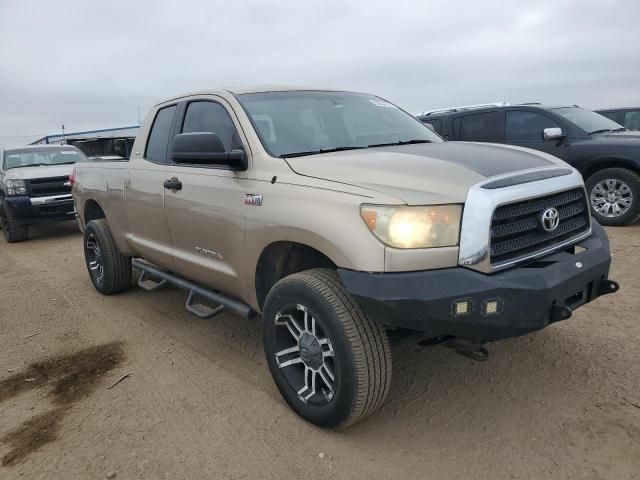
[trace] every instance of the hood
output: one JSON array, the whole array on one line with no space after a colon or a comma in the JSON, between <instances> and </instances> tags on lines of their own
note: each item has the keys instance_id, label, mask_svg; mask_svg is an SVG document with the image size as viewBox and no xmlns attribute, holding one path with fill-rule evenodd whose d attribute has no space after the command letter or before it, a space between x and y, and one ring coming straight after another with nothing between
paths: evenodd
<instances>
[{"instance_id":1,"label":"hood","mask_svg":"<svg viewBox=\"0 0 640 480\"><path fill-rule=\"evenodd\" d=\"M19 179L26 180L53 177L67 176L71 174L75 164L66 164L64 165L41 166L25 167L13 168L5 171L5 179Z\"/></svg>"},{"instance_id":2,"label":"hood","mask_svg":"<svg viewBox=\"0 0 640 480\"><path fill-rule=\"evenodd\" d=\"M321 154L287 159L288 164L298 174L365 188L396 197L410 205L437 203L463 203L471 186L493 176L534 168L566 165L561 160L546 154L525 148L494 144L462 142L444 142L438 143L385 147Z\"/></svg>"}]
</instances>

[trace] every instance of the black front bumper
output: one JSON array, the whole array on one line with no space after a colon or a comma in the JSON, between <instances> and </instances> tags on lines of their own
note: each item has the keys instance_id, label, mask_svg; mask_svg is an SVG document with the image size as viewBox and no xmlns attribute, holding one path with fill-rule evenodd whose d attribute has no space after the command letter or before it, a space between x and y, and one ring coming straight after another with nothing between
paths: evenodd
<instances>
[{"instance_id":1,"label":"black front bumper","mask_svg":"<svg viewBox=\"0 0 640 480\"><path fill-rule=\"evenodd\" d=\"M75 220L75 211L74 204L72 199L47 204L37 205L32 205L31 200L28 196L17 196L13 197L5 197L3 204L3 215L10 218L18 225L27 225L32 224L71 220Z\"/></svg>"},{"instance_id":2,"label":"black front bumper","mask_svg":"<svg viewBox=\"0 0 640 480\"><path fill-rule=\"evenodd\" d=\"M618 291L617 283L607 281L611 259L608 238L603 228L594 221L592 235L578 244L584 251L574 254L574 248L554 253L533 263L492 274L484 274L461 267L436 270L401 273L370 273L338 269L342 282L367 315L390 328L402 328L425 332L429 337L454 336L482 342L514 337L544 328L550 323L570 317L573 310L604 294ZM457 313L456 304L466 302L467 313ZM488 303L497 308L497 313L486 313Z\"/></svg>"}]
</instances>

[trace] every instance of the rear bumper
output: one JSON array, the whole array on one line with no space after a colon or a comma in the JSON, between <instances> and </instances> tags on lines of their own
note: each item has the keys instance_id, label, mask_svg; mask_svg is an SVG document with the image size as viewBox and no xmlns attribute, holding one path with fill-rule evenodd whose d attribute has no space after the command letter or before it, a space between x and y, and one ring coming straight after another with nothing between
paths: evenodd
<instances>
[{"instance_id":1,"label":"rear bumper","mask_svg":"<svg viewBox=\"0 0 640 480\"><path fill-rule=\"evenodd\" d=\"M27 196L6 197L4 200L4 214L12 218L17 225L24 225L71 220L75 220L75 211L73 199L66 196L43 198L36 198L32 199Z\"/></svg>"},{"instance_id":2,"label":"rear bumper","mask_svg":"<svg viewBox=\"0 0 640 480\"><path fill-rule=\"evenodd\" d=\"M570 317L572 311L604 294L617 291L617 283L607 281L611 261L608 238L603 228L594 221L592 235L576 244L587 250L575 254L571 251L561 251L542 258L534 263L489 275L459 267L436 270L401 273L368 273L340 269L339 274L344 285L367 315L392 328L404 328L423 332L433 337L449 335L482 342L518 336L544 328L551 323ZM467 313L456 312L456 303L466 303ZM496 313L487 313L488 303L498 308Z\"/></svg>"}]
</instances>

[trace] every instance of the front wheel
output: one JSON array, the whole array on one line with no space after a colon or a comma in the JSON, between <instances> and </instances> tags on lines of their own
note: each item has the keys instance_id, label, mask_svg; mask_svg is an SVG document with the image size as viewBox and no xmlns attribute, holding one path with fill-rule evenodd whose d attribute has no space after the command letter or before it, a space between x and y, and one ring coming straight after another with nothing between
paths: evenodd
<instances>
[{"instance_id":1,"label":"front wheel","mask_svg":"<svg viewBox=\"0 0 640 480\"><path fill-rule=\"evenodd\" d=\"M268 365L277 387L290 407L305 420L322 427L345 427L369 415L381 405L388 392L391 379L391 355L386 333L380 325L366 317L344 288L335 272L327 269L315 269L291 275L279 281L271 290L266 300L263 315L263 342Z\"/></svg>"},{"instance_id":2,"label":"front wheel","mask_svg":"<svg viewBox=\"0 0 640 480\"><path fill-rule=\"evenodd\" d=\"M593 215L599 223L609 226L620 226L628 224L640 218L640 174L625 168L607 168L597 172L587 179L586 186Z\"/></svg>"},{"instance_id":3,"label":"front wheel","mask_svg":"<svg viewBox=\"0 0 640 480\"><path fill-rule=\"evenodd\" d=\"M27 240L28 236L28 225L19 225L8 215L2 215L2 212L0 210L0 226L2 227L2 231L6 241L9 243L13 243L20 242Z\"/></svg>"},{"instance_id":4,"label":"front wheel","mask_svg":"<svg viewBox=\"0 0 640 480\"><path fill-rule=\"evenodd\" d=\"M84 234L84 249L86 265L93 285L100 293L107 295L113 294L130 288L132 275L131 258L121 255L116 246L105 219L90 221L86 226Z\"/></svg>"}]
</instances>

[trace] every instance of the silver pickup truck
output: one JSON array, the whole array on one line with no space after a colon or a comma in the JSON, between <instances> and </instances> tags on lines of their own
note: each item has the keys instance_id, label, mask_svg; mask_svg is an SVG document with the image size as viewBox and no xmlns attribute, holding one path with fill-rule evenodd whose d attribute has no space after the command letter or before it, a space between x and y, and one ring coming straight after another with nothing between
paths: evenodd
<instances>
[{"instance_id":1,"label":"silver pickup truck","mask_svg":"<svg viewBox=\"0 0 640 480\"><path fill-rule=\"evenodd\" d=\"M86 162L87 158L77 147L66 145L31 145L27 146L0 150L0 223L5 239L11 243L27 240L29 225L40 223L75 220L75 214L69 178L73 165L77 162Z\"/></svg>"},{"instance_id":2,"label":"silver pickup truck","mask_svg":"<svg viewBox=\"0 0 640 480\"><path fill-rule=\"evenodd\" d=\"M389 331L443 341L475 359L486 359L485 342L526 334L570 317L575 309L619 288L608 276L611 257L604 229L591 219L582 178L576 170L549 154L503 145L447 142L403 110L377 96L340 91L264 88L204 92L173 98L154 107L143 124L129 162L94 162L78 164L72 177L74 199L84 237L86 264L95 289L109 295L131 287L132 266L141 272L138 284L150 290L169 284L188 290L186 309L205 319L227 309L246 317L261 315L265 356L276 385L289 405L306 420L325 427L344 427L372 413L383 401L390 385L392 360L387 336Z\"/></svg>"}]
</instances>

